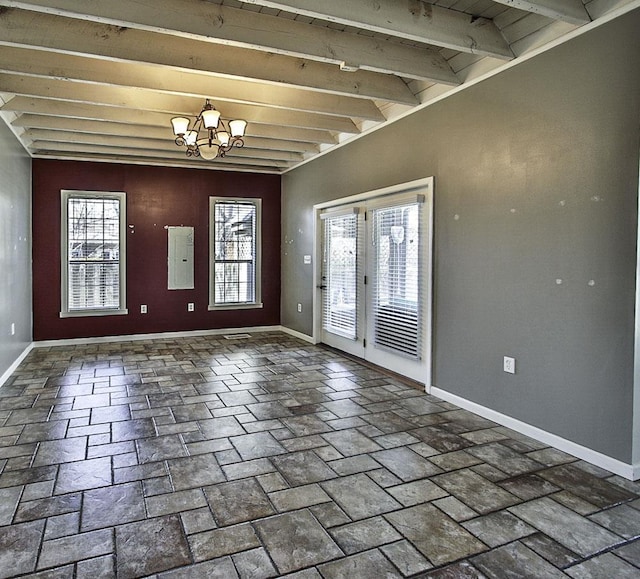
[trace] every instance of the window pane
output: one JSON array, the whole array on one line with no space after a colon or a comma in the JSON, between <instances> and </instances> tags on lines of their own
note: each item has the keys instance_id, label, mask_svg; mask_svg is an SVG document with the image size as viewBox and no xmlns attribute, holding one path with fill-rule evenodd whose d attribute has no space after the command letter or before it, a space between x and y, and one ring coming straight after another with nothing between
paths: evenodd
<instances>
[{"instance_id":1,"label":"window pane","mask_svg":"<svg viewBox=\"0 0 640 579\"><path fill-rule=\"evenodd\" d=\"M256 227L257 209L255 204L251 203L221 202L214 203L214 257L214 287L214 304L244 303L253 303L256 299L255 285L256 235Z\"/></svg>"},{"instance_id":2,"label":"window pane","mask_svg":"<svg viewBox=\"0 0 640 579\"><path fill-rule=\"evenodd\" d=\"M69 267L69 310L88 309L118 308L120 303L119 286L119 266L116 262L112 264L94 263L71 263Z\"/></svg>"},{"instance_id":3,"label":"window pane","mask_svg":"<svg viewBox=\"0 0 640 579\"><path fill-rule=\"evenodd\" d=\"M67 303L69 311L111 309L121 308L120 284L120 199L71 196L67 200L67 258L68 262L67 271Z\"/></svg>"}]
</instances>

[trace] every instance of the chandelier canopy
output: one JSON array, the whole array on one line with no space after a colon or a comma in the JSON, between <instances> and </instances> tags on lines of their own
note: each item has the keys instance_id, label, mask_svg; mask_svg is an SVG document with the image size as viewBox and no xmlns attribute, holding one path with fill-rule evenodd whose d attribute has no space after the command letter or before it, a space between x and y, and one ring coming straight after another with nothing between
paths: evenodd
<instances>
[{"instance_id":1,"label":"chandelier canopy","mask_svg":"<svg viewBox=\"0 0 640 579\"><path fill-rule=\"evenodd\" d=\"M205 104L195 120L188 117L175 117L171 119L176 145L181 147L185 145L187 157L201 157L206 160L212 160L218 157L222 157L234 147L244 147L244 136L247 122L243 120L231 120L226 123L221 118L220 112L211 103L207 98Z\"/></svg>"}]
</instances>

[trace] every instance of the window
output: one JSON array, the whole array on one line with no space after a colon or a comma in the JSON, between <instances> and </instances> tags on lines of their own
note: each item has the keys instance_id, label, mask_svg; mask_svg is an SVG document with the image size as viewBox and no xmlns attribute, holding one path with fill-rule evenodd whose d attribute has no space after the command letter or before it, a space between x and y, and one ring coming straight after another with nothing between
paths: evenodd
<instances>
[{"instance_id":1,"label":"window","mask_svg":"<svg viewBox=\"0 0 640 579\"><path fill-rule=\"evenodd\" d=\"M125 244L126 202L124 193L69 191L62 190L61 195L62 206L61 289L61 317L126 314L125 277Z\"/></svg>"},{"instance_id":2,"label":"window","mask_svg":"<svg viewBox=\"0 0 640 579\"><path fill-rule=\"evenodd\" d=\"M211 255L210 278L210 309L227 308L262 307L260 292L260 244L261 201L257 199L236 199L214 197L210 198L210 251Z\"/></svg>"}]
</instances>

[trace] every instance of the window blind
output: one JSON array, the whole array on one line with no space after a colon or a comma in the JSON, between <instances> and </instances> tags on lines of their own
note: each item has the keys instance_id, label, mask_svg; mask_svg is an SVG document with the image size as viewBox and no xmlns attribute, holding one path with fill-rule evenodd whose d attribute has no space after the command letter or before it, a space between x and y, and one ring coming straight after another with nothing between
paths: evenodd
<instances>
[{"instance_id":1,"label":"window blind","mask_svg":"<svg viewBox=\"0 0 640 579\"><path fill-rule=\"evenodd\" d=\"M256 238L257 208L255 203L244 202L215 201L213 214L214 240L214 305L227 304L250 303L256 302Z\"/></svg>"},{"instance_id":2,"label":"window blind","mask_svg":"<svg viewBox=\"0 0 640 579\"><path fill-rule=\"evenodd\" d=\"M374 341L375 345L415 359L421 359L422 345L421 263L422 245L422 233L420 229L422 204L418 202L403 205L374 209L372 213L373 228L372 236L374 263L372 268Z\"/></svg>"},{"instance_id":3,"label":"window blind","mask_svg":"<svg viewBox=\"0 0 640 579\"><path fill-rule=\"evenodd\" d=\"M358 214L352 211L351 213L334 215L323 215L323 262L322 275L323 297L323 310L322 317L323 329L346 338L357 339L359 318L358 311L358 277L360 273L360 266L358 256Z\"/></svg>"},{"instance_id":4,"label":"window blind","mask_svg":"<svg viewBox=\"0 0 640 579\"><path fill-rule=\"evenodd\" d=\"M120 200L111 198L85 197L68 197L67 208L67 298L69 311L120 309L121 305L120 286L120 261L121 257L120 226Z\"/></svg>"}]
</instances>

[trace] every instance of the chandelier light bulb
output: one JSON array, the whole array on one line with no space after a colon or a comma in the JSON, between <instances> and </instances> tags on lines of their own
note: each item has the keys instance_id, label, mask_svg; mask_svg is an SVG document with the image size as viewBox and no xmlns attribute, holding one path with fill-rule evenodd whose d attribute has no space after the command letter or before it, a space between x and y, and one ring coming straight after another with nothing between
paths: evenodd
<instances>
[{"instance_id":1,"label":"chandelier light bulb","mask_svg":"<svg viewBox=\"0 0 640 579\"><path fill-rule=\"evenodd\" d=\"M247 126L247 122L243 120L230 120L229 123L229 127L231 132L231 136L237 138L241 138L244 136L246 127Z\"/></svg>"},{"instance_id":2,"label":"chandelier light bulb","mask_svg":"<svg viewBox=\"0 0 640 579\"><path fill-rule=\"evenodd\" d=\"M204 109L201 114L204 128L207 129L214 129L218 127L220 116L220 112L214 109Z\"/></svg>"},{"instance_id":3,"label":"chandelier light bulb","mask_svg":"<svg viewBox=\"0 0 640 579\"><path fill-rule=\"evenodd\" d=\"M173 127L174 135L181 136L185 135L188 130L189 124L189 119L185 117L175 117L171 119L171 121Z\"/></svg>"},{"instance_id":4,"label":"chandelier light bulb","mask_svg":"<svg viewBox=\"0 0 640 579\"><path fill-rule=\"evenodd\" d=\"M188 147L197 145L196 144L198 133L196 130L190 130L185 133L184 138L185 142Z\"/></svg>"}]
</instances>

